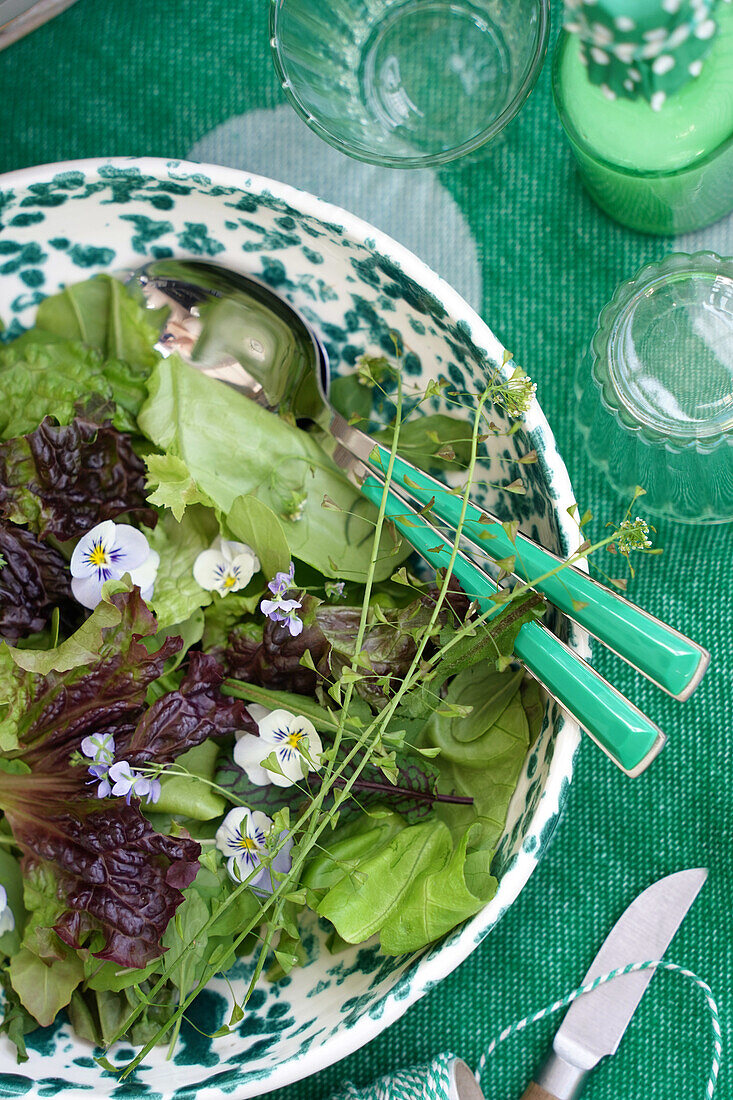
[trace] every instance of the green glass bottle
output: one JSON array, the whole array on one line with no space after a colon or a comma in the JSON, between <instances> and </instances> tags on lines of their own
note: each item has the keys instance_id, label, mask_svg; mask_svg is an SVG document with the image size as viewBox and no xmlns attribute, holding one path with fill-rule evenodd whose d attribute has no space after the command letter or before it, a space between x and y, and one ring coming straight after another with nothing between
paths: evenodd
<instances>
[{"instance_id":1,"label":"green glass bottle","mask_svg":"<svg viewBox=\"0 0 733 1100\"><path fill-rule=\"evenodd\" d=\"M552 76L556 106L590 196L614 219L634 229L655 234L676 234L700 228L733 211L733 4L727 0L566 0L566 21L556 49Z\"/></svg>"}]
</instances>

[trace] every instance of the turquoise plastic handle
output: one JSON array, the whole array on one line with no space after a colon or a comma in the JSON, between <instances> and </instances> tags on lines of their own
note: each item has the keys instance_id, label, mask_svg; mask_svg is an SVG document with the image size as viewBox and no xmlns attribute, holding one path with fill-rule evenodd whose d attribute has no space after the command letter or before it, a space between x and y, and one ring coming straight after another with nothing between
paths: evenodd
<instances>
[{"instance_id":1,"label":"turquoise plastic handle","mask_svg":"<svg viewBox=\"0 0 733 1100\"><path fill-rule=\"evenodd\" d=\"M520 630L515 645L515 653L558 702L620 767L630 775L638 775L660 751L666 738L657 727L588 665L538 622L526 623ZM387 499L386 515L417 551L434 567L448 566L452 550L440 534L421 517L411 512L401 498L390 492ZM466 592L476 599L482 612L493 608L496 615L502 609L489 599L498 586L474 563L460 554L454 564L453 573ZM362 487L363 494L379 508L383 489L378 479L368 477Z\"/></svg>"},{"instance_id":2,"label":"turquoise plastic handle","mask_svg":"<svg viewBox=\"0 0 733 1100\"><path fill-rule=\"evenodd\" d=\"M464 536L478 546L485 555L496 560L515 557L514 572L546 596L548 600L663 689L678 699L686 699L701 680L710 656L705 649L578 570L566 568L559 573L535 584L535 580L558 566L558 559L547 550L519 534L513 543L499 522L480 522L481 510L469 502L463 529ZM462 504L461 499L450 493L443 484L397 457L393 470L393 482L398 489L403 487L423 505L435 498L434 515L454 527L459 523ZM376 443L385 470L390 452ZM588 605L576 610L573 601ZM383 472L379 463L375 462L375 469Z\"/></svg>"}]
</instances>

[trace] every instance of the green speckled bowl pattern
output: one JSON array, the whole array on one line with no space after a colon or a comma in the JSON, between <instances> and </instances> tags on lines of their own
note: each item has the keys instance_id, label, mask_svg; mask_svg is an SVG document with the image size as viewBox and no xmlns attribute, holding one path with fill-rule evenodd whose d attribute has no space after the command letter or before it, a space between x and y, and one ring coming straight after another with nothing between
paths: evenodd
<instances>
[{"instance_id":1,"label":"green speckled bowl pattern","mask_svg":"<svg viewBox=\"0 0 733 1100\"><path fill-rule=\"evenodd\" d=\"M395 331L404 345L403 367L410 380L425 383L432 375L446 378L461 390L476 390L487 370L502 363L503 347L477 315L448 285L400 245L343 211L279 183L228 169L152 159L120 159L44 166L0 177L0 316L11 336L32 324L37 303L46 295L101 270L118 272L137 267L150 257L202 258L257 276L296 305L325 341L334 373L352 371L361 354L393 353ZM458 965L485 936L518 895L545 850L567 797L580 730L548 699L542 733L528 754L496 858L497 894L481 913L418 957L384 958L372 942L333 957L325 948L325 931L314 918L304 931L308 962L277 985L261 980L235 1033L213 1041L205 1037L228 1018L229 994L225 983L213 983L194 1003L173 1060L167 1062L163 1046L124 1084L94 1063L95 1049L74 1037L65 1019L28 1037L30 1060L18 1068L10 1043L0 1040L0 1093L4 1096L95 1096L175 1100L253 1097L318 1071L371 1039ZM516 435L490 440L482 471L488 481L506 483L517 477L516 459L536 448L538 463L520 468L529 490L521 497L489 491L476 499L504 518L518 517L522 530L558 553L569 553L577 542L577 529L566 512L574 500L568 476L537 402ZM560 622L561 635L584 656L588 655L587 635ZM233 974L237 989L247 980L249 964L241 960ZM121 1046L111 1056L122 1065L133 1053Z\"/></svg>"}]
</instances>

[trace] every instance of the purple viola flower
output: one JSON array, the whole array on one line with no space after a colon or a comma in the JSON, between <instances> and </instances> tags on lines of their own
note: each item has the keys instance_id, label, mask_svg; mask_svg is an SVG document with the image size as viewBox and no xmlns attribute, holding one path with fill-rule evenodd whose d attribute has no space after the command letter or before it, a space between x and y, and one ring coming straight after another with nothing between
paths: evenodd
<instances>
[{"instance_id":1,"label":"purple viola flower","mask_svg":"<svg viewBox=\"0 0 733 1100\"><path fill-rule=\"evenodd\" d=\"M261 611L272 621L287 625L290 634L294 637L300 634L303 629L303 623L296 613L302 606L302 600L284 598L294 583L294 563L291 561L288 573L278 572L273 580L268 583L268 587L275 598L271 600L262 600L260 606Z\"/></svg>"},{"instance_id":2,"label":"purple viola flower","mask_svg":"<svg viewBox=\"0 0 733 1100\"><path fill-rule=\"evenodd\" d=\"M288 572L277 572L273 580L268 583L268 587L276 598L281 598L285 596L294 583L294 562L291 560Z\"/></svg>"},{"instance_id":3,"label":"purple viola flower","mask_svg":"<svg viewBox=\"0 0 733 1100\"><path fill-rule=\"evenodd\" d=\"M109 771L109 780L112 784L111 793L115 796L124 796L128 806L133 794L141 800L145 798L148 804L155 803L159 799L161 791L161 785L158 780L152 779L133 769L127 761L122 761L112 765Z\"/></svg>"},{"instance_id":4,"label":"purple viola flower","mask_svg":"<svg viewBox=\"0 0 733 1100\"><path fill-rule=\"evenodd\" d=\"M93 777L87 783L98 783L97 798L107 797L112 792L108 777L110 767L114 761L115 743L112 734L94 734L83 739L81 743L81 754L93 762L88 768L88 774Z\"/></svg>"}]
</instances>

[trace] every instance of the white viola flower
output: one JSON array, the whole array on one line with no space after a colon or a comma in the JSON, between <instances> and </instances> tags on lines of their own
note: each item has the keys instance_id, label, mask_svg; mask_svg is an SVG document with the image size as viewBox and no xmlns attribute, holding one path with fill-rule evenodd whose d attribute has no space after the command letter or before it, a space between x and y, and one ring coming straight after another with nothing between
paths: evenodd
<instances>
[{"instance_id":1,"label":"white viola flower","mask_svg":"<svg viewBox=\"0 0 733 1100\"><path fill-rule=\"evenodd\" d=\"M127 761L121 761L112 765L109 769L107 782L111 787L111 795L119 797L124 796L128 805L133 794L141 800L145 798L148 804L157 802L160 796L161 790L160 781L146 776L132 768Z\"/></svg>"},{"instance_id":2,"label":"white viola flower","mask_svg":"<svg viewBox=\"0 0 733 1100\"><path fill-rule=\"evenodd\" d=\"M259 786L270 784L287 787L305 778L310 771L320 767L321 740L312 722L302 715L294 715L285 709L275 709L257 721L259 735L246 734L236 741L233 755L235 763L245 771L251 782ZM263 763L273 752L283 774L268 769Z\"/></svg>"},{"instance_id":3,"label":"white viola flower","mask_svg":"<svg viewBox=\"0 0 733 1100\"><path fill-rule=\"evenodd\" d=\"M227 870L231 878L238 883L249 879L248 884L256 893L272 893L274 888L272 872L285 875L289 872L291 865L292 838L285 839L277 853L267 866L264 858L267 854L266 839L272 828L273 820L261 811L252 811L246 807L238 807L228 813L216 833L216 846L227 859Z\"/></svg>"},{"instance_id":4,"label":"white viola flower","mask_svg":"<svg viewBox=\"0 0 733 1100\"><path fill-rule=\"evenodd\" d=\"M94 609L100 601L104 582L110 579L121 579L125 573L129 574L133 584L139 586L143 600L148 600L152 595L160 559L158 553L151 549L145 536L138 529L126 524L116 524L110 519L96 525L79 540L73 552L70 563L72 593L79 603L90 609Z\"/></svg>"},{"instance_id":5,"label":"white viola flower","mask_svg":"<svg viewBox=\"0 0 733 1100\"><path fill-rule=\"evenodd\" d=\"M252 548L244 543L223 539L219 535L209 548L198 555L193 567L193 577L202 588L219 593L222 597L246 587L253 575L260 570L260 563Z\"/></svg>"},{"instance_id":6,"label":"white viola flower","mask_svg":"<svg viewBox=\"0 0 733 1100\"><path fill-rule=\"evenodd\" d=\"M114 762L115 744L113 734L95 734L84 738L81 743L81 753L95 764L102 765L110 765Z\"/></svg>"},{"instance_id":7,"label":"white viola flower","mask_svg":"<svg viewBox=\"0 0 733 1100\"><path fill-rule=\"evenodd\" d=\"M14 930L15 926L15 920L13 912L8 903L7 893L4 887L0 884L0 934Z\"/></svg>"}]
</instances>

